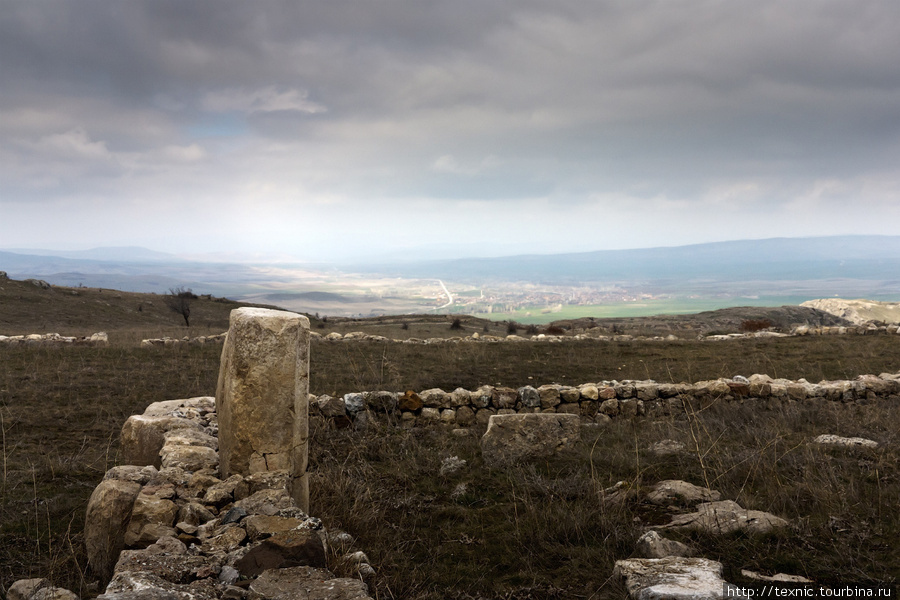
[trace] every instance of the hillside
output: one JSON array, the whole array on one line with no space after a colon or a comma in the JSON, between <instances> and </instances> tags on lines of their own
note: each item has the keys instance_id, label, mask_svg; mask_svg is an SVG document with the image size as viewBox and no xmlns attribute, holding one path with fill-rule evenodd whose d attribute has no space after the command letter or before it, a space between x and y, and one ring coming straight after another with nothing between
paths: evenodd
<instances>
[{"instance_id":1,"label":"hillside","mask_svg":"<svg viewBox=\"0 0 900 600\"><path fill-rule=\"evenodd\" d=\"M101 331L109 332L111 341L133 342L143 337L193 337L227 330L230 310L248 304L205 295L190 300L190 327L186 327L182 316L169 307L167 294L137 293L101 288L49 286L38 280L19 281L0 277L0 334L56 333L82 336ZM521 325L519 333L557 331L572 334L593 330L601 333L658 336L673 334L683 339L711 333L740 332L744 321L769 321L777 330L788 331L796 325L825 326L847 325L851 323L838 316L811 307L783 306L779 307L737 307L685 315L601 319L589 318L556 321L545 326L528 329ZM309 315L313 329L319 333L361 331L394 339L464 336L476 333L506 336L509 323L464 316L414 314L363 318L319 318ZM457 318L460 322L456 328L449 327Z\"/></svg>"},{"instance_id":2,"label":"hillside","mask_svg":"<svg viewBox=\"0 0 900 600\"><path fill-rule=\"evenodd\" d=\"M168 335L186 335L183 316L167 306L166 295L160 294L123 292L111 289L82 287L76 288L49 286L39 280L18 281L0 276L0 334L11 335L54 332L66 335L86 335L100 331L130 331L164 332ZM192 330L210 330L219 333L227 329L230 310L244 305L227 299L202 296L190 301L190 321Z\"/></svg>"}]
</instances>

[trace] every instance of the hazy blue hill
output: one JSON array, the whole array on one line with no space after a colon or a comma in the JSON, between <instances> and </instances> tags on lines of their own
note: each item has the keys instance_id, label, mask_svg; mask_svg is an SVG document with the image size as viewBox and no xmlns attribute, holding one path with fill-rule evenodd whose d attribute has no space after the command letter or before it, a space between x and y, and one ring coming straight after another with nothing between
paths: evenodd
<instances>
[{"instance_id":1,"label":"hazy blue hill","mask_svg":"<svg viewBox=\"0 0 900 600\"><path fill-rule=\"evenodd\" d=\"M55 257L67 259L112 262L177 262L181 260L175 255L135 246L123 246L119 247L102 247L79 251L63 251L43 249L25 249L9 248L5 251L19 255L24 255L46 257Z\"/></svg>"},{"instance_id":2,"label":"hazy blue hill","mask_svg":"<svg viewBox=\"0 0 900 600\"><path fill-rule=\"evenodd\" d=\"M680 282L699 280L732 281L751 280L779 281L825 279L863 279L896 280L900 271L900 236L838 236L818 238L780 238L712 243L686 246L547 255L525 255L508 257L435 261L398 265L370 265L357 268L370 272L381 272L408 277L430 277L461 281L529 281L548 284L603 282L665 281Z\"/></svg>"}]
</instances>

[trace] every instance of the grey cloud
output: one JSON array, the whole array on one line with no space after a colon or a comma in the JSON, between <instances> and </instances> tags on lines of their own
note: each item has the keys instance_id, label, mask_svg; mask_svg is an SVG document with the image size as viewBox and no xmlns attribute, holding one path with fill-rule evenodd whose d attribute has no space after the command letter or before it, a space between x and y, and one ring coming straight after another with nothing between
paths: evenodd
<instances>
[{"instance_id":1,"label":"grey cloud","mask_svg":"<svg viewBox=\"0 0 900 600\"><path fill-rule=\"evenodd\" d=\"M121 196L204 189L238 197L264 183L286 197L413 198L484 200L546 197L576 205L622 194L638 202L660 197L701 205L718 190L765 189L745 196L776 206L830 178L844 181L844 190L860 190L859 181L876 178L873 195L889 193L900 156L900 4L889 0L861 0L850 3L815 0L735 2L704 0L537 1L525 0L264 2L147 0L127 2L88 0L77 2L2 2L0 13L0 171L5 193L39 199L43 190L76 190Z\"/></svg>"}]
</instances>

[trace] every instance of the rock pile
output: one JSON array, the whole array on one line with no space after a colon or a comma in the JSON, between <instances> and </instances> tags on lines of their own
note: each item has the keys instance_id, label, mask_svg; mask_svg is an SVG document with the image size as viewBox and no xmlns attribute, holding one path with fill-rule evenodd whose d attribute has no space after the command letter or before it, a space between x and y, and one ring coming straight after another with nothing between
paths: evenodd
<instances>
[{"instance_id":1,"label":"rock pile","mask_svg":"<svg viewBox=\"0 0 900 600\"><path fill-rule=\"evenodd\" d=\"M207 397L152 403L142 415L131 417L122 431L122 450L136 463L112 468L90 497L86 516L85 539L90 569L110 581L101 600L248 598L303 598L361 600L370 598L362 580L336 578L327 570L326 557L330 545L349 549L353 539L341 531L326 532L320 520L300 509L289 494L290 474L286 469L220 477L218 453L218 421L213 398ZM375 573L363 553L346 551L343 560L352 562L362 578Z\"/></svg>"}]
</instances>

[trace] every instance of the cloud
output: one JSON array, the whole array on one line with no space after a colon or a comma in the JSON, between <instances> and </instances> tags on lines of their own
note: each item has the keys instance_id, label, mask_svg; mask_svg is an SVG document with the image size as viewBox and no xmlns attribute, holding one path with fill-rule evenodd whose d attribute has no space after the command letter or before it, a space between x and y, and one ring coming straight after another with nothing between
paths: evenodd
<instances>
[{"instance_id":1,"label":"cloud","mask_svg":"<svg viewBox=\"0 0 900 600\"><path fill-rule=\"evenodd\" d=\"M92 140L84 129L76 128L66 132L44 136L40 141L39 145L58 155L75 159L102 160L110 160L112 156L105 142Z\"/></svg>"},{"instance_id":2,"label":"cloud","mask_svg":"<svg viewBox=\"0 0 900 600\"><path fill-rule=\"evenodd\" d=\"M698 240L753 209L769 215L769 223L797 216L800 205L814 207L796 227L815 231L843 202L873 207L872 226L888 230L900 178L900 44L900 4L887 0L824 3L819 0L734 2L680 1L509 0L272 2L141 0L109 6L93 0L77 4L53 0L39 3L12 3L0 12L0 178L4 202L66 203L75 210L91 201L126 215L137 204L196 206L198 216L213 207L258 206L272 210L317 208L324 221L359 215L346 232L361 237L374 214L392 214L392 221L434 223L419 208L426 204L479 223L523 210L538 224L568 214L578 223L642 217L656 236L679 217ZM579 237L585 247L622 242L609 235ZM258 244L274 243L273 236L253 233Z\"/></svg>"},{"instance_id":3,"label":"cloud","mask_svg":"<svg viewBox=\"0 0 900 600\"><path fill-rule=\"evenodd\" d=\"M248 113L288 111L299 112L309 114L324 112L326 108L320 104L308 100L309 92L296 89L280 90L273 85L255 90L235 89L210 92L203 97L202 105L205 109L217 112L239 111Z\"/></svg>"}]
</instances>

